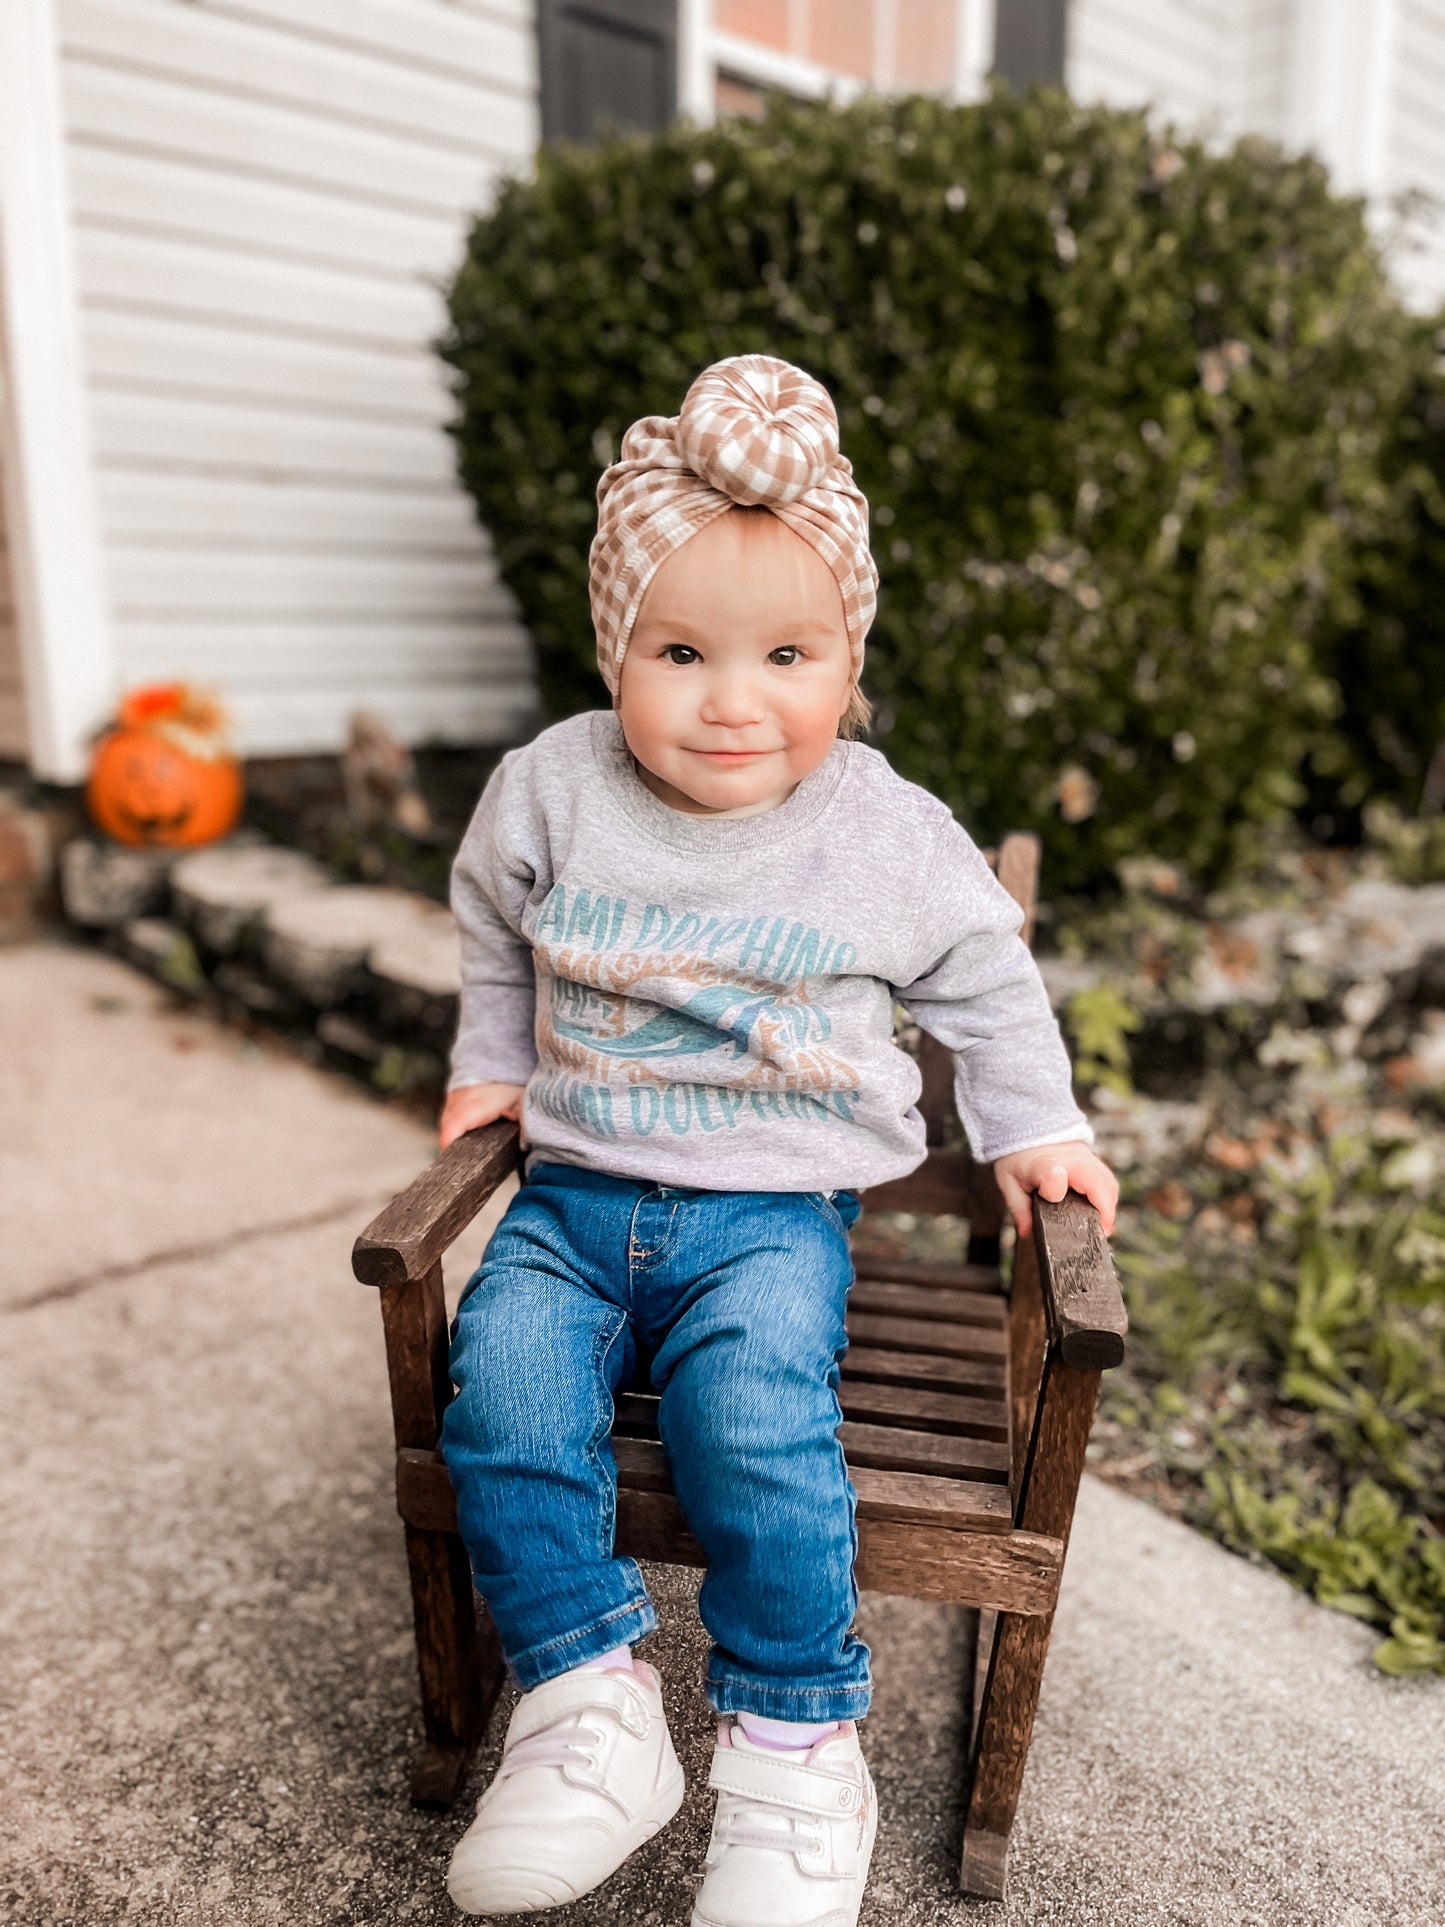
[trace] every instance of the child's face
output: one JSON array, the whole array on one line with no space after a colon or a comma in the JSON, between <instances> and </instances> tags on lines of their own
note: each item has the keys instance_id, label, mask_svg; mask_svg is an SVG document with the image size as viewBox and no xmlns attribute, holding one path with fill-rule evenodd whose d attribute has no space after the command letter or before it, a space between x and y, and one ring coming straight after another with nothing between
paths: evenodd
<instances>
[{"instance_id":1,"label":"child's face","mask_svg":"<svg viewBox=\"0 0 1445 1927\"><path fill-rule=\"evenodd\" d=\"M849 644L838 583L818 553L767 509L726 511L666 559L648 585L622 665L615 704L628 745L651 789L671 806L693 813L755 813L774 807L829 754L853 684Z\"/></svg>"}]
</instances>

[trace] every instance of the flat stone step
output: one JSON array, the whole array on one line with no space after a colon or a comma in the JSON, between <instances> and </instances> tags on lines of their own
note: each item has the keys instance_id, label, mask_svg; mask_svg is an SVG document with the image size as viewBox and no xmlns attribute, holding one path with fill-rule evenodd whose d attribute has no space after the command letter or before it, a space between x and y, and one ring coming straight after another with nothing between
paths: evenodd
<instances>
[{"instance_id":1,"label":"flat stone step","mask_svg":"<svg viewBox=\"0 0 1445 1927\"><path fill-rule=\"evenodd\" d=\"M181 858L171 873L171 885L176 911L207 950L224 956L236 952L250 934L258 937L269 910L288 898L331 887L326 869L309 856L286 847L250 844L220 844Z\"/></svg>"},{"instance_id":2,"label":"flat stone step","mask_svg":"<svg viewBox=\"0 0 1445 1927\"><path fill-rule=\"evenodd\" d=\"M427 899L404 891L372 886L336 886L282 898L267 910L262 947L267 969L310 1003L322 1009L337 1005L362 984L368 955L387 939L414 934L434 922L440 908Z\"/></svg>"},{"instance_id":3,"label":"flat stone step","mask_svg":"<svg viewBox=\"0 0 1445 1927\"><path fill-rule=\"evenodd\" d=\"M459 997L461 988L460 944L458 932L450 913L439 905L433 905L433 917L420 916L414 928L393 932L372 947L366 959L372 974L401 990L411 991L425 998Z\"/></svg>"},{"instance_id":4,"label":"flat stone step","mask_svg":"<svg viewBox=\"0 0 1445 1927\"><path fill-rule=\"evenodd\" d=\"M124 845L105 838L87 836L75 838L60 848L58 866L62 902L68 918L85 929L114 929L164 909L167 901L168 874L179 856L175 850Z\"/></svg>"}]
</instances>

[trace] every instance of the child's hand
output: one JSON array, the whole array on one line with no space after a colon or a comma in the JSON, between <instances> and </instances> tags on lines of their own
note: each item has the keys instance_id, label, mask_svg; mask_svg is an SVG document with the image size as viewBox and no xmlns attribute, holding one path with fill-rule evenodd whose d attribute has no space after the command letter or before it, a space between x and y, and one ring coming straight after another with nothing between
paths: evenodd
<instances>
[{"instance_id":1,"label":"child's hand","mask_svg":"<svg viewBox=\"0 0 1445 1927\"><path fill-rule=\"evenodd\" d=\"M1047 1201L1061 1202L1070 1188L1087 1197L1097 1208L1105 1235L1113 1230L1119 1191L1118 1180L1091 1148L1079 1140L1022 1149L995 1160L994 1172L1005 1203L1022 1238L1032 1236L1030 1194L1037 1189Z\"/></svg>"},{"instance_id":2,"label":"child's hand","mask_svg":"<svg viewBox=\"0 0 1445 1927\"><path fill-rule=\"evenodd\" d=\"M464 1133L507 1116L520 1124L525 1087L508 1083L490 1082L474 1085L457 1087L448 1092L439 1124L440 1147L444 1150Z\"/></svg>"}]
</instances>

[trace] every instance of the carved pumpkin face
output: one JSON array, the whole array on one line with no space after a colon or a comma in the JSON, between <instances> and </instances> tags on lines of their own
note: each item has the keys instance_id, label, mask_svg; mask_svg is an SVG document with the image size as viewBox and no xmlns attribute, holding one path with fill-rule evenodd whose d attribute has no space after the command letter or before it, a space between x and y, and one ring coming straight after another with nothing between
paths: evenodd
<instances>
[{"instance_id":1,"label":"carved pumpkin face","mask_svg":"<svg viewBox=\"0 0 1445 1927\"><path fill-rule=\"evenodd\" d=\"M229 756L199 757L149 729L120 727L102 738L94 754L86 793L88 809L97 826L120 842L135 845L172 846L203 844L226 835L235 826L243 799L240 765Z\"/></svg>"}]
</instances>

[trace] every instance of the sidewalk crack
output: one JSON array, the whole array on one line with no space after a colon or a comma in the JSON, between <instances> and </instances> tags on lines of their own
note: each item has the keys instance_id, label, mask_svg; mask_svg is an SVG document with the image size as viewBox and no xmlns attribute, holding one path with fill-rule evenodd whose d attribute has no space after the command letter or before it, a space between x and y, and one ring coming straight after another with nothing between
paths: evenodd
<instances>
[{"instance_id":1,"label":"sidewalk crack","mask_svg":"<svg viewBox=\"0 0 1445 1927\"><path fill-rule=\"evenodd\" d=\"M116 1283L171 1264L202 1259L242 1244L314 1227L351 1214L373 1216L393 1193L386 1191L350 1199L323 1209L222 1234L208 1240L167 1248L119 1265L102 1266L54 1284L0 1306L0 1315L11 1315L81 1295L102 1285Z\"/></svg>"}]
</instances>

